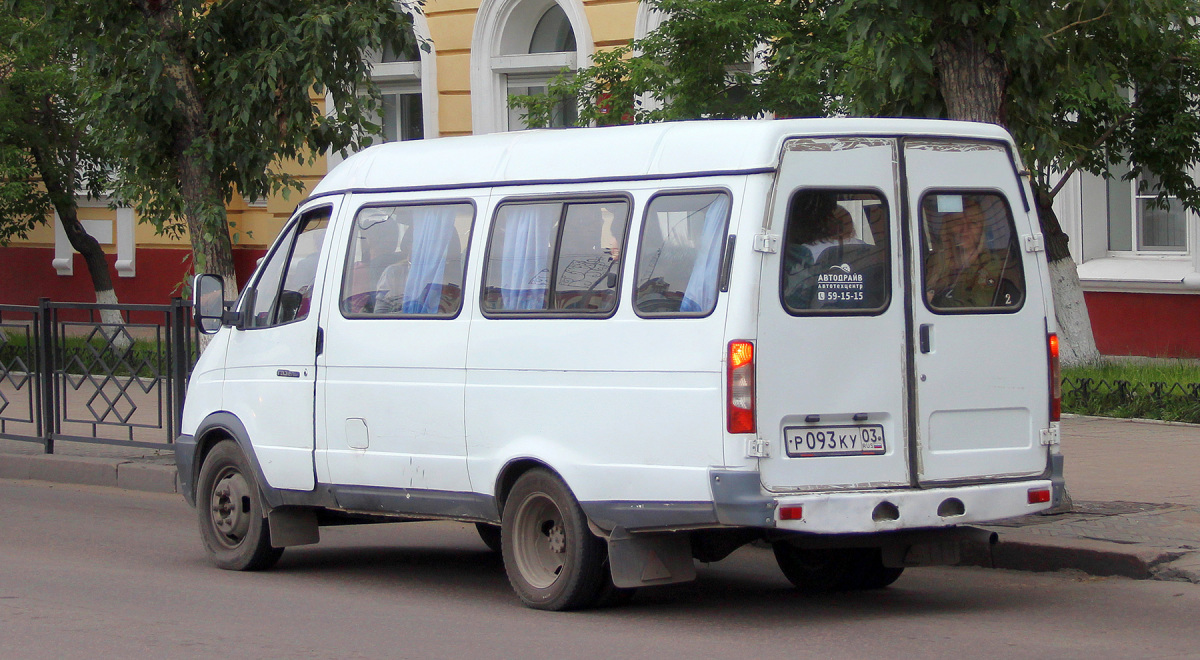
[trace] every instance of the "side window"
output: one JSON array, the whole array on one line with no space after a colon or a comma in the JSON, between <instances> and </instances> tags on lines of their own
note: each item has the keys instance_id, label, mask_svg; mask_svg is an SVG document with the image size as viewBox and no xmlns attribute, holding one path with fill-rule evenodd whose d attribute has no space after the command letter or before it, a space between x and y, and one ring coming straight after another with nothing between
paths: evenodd
<instances>
[{"instance_id":1,"label":"side window","mask_svg":"<svg viewBox=\"0 0 1200 660\"><path fill-rule=\"evenodd\" d=\"M619 290L620 257L629 221L629 204L624 200L517 203L504 204L498 209L490 237L482 305L487 313L519 313L542 312L594 315L608 314L615 309Z\"/></svg>"},{"instance_id":2,"label":"side window","mask_svg":"<svg viewBox=\"0 0 1200 660\"><path fill-rule=\"evenodd\" d=\"M250 313L245 322L245 328L263 328L305 319L310 310L317 267L331 212L329 207L308 211L294 224L289 227L279 241L262 269L261 274L249 299Z\"/></svg>"},{"instance_id":3,"label":"side window","mask_svg":"<svg viewBox=\"0 0 1200 660\"><path fill-rule=\"evenodd\" d=\"M702 316L711 312L717 300L720 269L730 209L730 197L724 193L660 195L652 199L647 210L639 245L634 305L638 314L644 316Z\"/></svg>"},{"instance_id":4,"label":"side window","mask_svg":"<svg viewBox=\"0 0 1200 660\"><path fill-rule=\"evenodd\" d=\"M340 308L343 315L349 317L408 316L453 317L461 310L466 251L475 208L468 203L364 207L356 216L341 289Z\"/></svg>"},{"instance_id":5,"label":"side window","mask_svg":"<svg viewBox=\"0 0 1200 660\"><path fill-rule=\"evenodd\" d=\"M923 287L925 302L932 310L947 313L986 310L1002 312L1019 310L1025 296L1025 286L1019 246L1011 212L1005 200L999 194L934 192L922 197L921 212Z\"/></svg>"},{"instance_id":6,"label":"side window","mask_svg":"<svg viewBox=\"0 0 1200 660\"><path fill-rule=\"evenodd\" d=\"M877 193L828 190L799 190L789 201L784 237L781 279L781 299L786 310L793 315L846 314L878 314L887 307L890 299L891 241L888 209L884 198Z\"/></svg>"}]
</instances>

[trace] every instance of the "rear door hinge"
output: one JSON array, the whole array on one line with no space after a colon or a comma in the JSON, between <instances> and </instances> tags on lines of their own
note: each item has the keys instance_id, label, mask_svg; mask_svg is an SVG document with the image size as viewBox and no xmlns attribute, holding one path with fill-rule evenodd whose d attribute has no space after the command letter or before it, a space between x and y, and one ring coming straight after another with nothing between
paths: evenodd
<instances>
[{"instance_id":1,"label":"rear door hinge","mask_svg":"<svg viewBox=\"0 0 1200 660\"><path fill-rule=\"evenodd\" d=\"M1039 444L1042 446L1051 446L1060 444L1060 428L1057 424L1053 424L1050 428L1042 429L1040 431L1040 439Z\"/></svg>"},{"instance_id":2,"label":"rear door hinge","mask_svg":"<svg viewBox=\"0 0 1200 660\"><path fill-rule=\"evenodd\" d=\"M1025 251L1032 253L1040 252L1045 249L1043 235L1039 233L1024 236L1025 242Z\"/></svg>"},{"instance_id":3,"label":"rear door hinge","mask_svg":"<svg viewBox=\"0 0 1200 660\"><path fill-rule=\"evenodd\" d=\"M780 240L780 236L773 234L759 234L754 237L754 251L771 254L777 253Z\"/></svg>"},{"instance_id":4,"label":"rear door hinge","mask_svg":"<svg viewBox=\"0 0 1200 660\"><path fill-rule=\"evenodd\" d=\"M758 458L769 458L769 440L755 437L748 440L747 447L747 457Z\"/></svg>"}]
</instances>

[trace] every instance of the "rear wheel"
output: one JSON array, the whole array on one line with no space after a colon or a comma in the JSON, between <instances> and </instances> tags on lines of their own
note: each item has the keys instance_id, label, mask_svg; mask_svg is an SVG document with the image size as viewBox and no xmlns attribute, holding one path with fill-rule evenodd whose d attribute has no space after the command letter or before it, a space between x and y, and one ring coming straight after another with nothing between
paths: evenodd
<instances>
[{"instance_id":1,"label":"rear wheel","mask_svg":"<svg viewBox=\"0 0 1200 660\"><path fill-rule=\"evenodd\" d=\"M902 575L903 569L883 566L880 548L868 548L804 549L780 540L772 545L779 568L798 590L808 593L825 593L839 591L880 589L888 586Z\"/></svg>"},{"instance_id":2,"label":"rear wheel","mask_svg":"<svg viewBox=\"0 0 1200 660\"><path fill-rule=\"evenodd\" d=\"M524 474L516 482L505 503L502 527L502 550L505 567L510 583L524 604L532 608L559 611L591 606L600 601L607 581L604 542L591 533L579 504L561 479L545 469L535 469Z\"/></svg>"},{"instance_id":3,"label":"rear wheel","mask_svg":"<svg viewBox=\"0 0 1200 660\"><path fill-rule=\"evenodd\" d=\"M200 472L197 486L197 507L201 537L211 559L220 568L231 570L261 570L275 565L284 549L272 547L268 525L265 515L257 482L241 449L232 441L226 440L217 444L207 455Z\"/></svg>"}]
</instances>

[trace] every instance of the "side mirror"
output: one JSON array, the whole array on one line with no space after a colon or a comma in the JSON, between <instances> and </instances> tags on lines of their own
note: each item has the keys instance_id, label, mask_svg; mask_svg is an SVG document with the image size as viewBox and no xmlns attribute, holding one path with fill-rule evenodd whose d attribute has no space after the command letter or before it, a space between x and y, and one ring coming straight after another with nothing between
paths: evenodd
<instances>
[{"instance_id":1,"label":"side mirror","mask_svg":"<svg viewBox=\"0 0 1200 660\"><path fill-rule=\"evenodd\" d=\"M220 276L212 274L199 274L193 280L193 304L195 325L202 334L212 334L218 331L222 325L224 317L223 280Z\"/></svg>"}]
</instances>

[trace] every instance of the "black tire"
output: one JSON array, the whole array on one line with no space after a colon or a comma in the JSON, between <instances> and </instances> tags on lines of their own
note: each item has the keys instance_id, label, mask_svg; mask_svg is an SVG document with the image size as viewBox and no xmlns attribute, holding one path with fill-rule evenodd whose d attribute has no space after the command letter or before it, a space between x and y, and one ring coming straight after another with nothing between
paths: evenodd
<instances>
[{"instance_id":1,"label":"black tire","mask_svg":"<svg viewBox=\"0 0 1200 660\"><path fill-rule=\"evenodd\" d=\"M896 581L904 571L904 567L886 567L882 561L881 550L876 548L855 549L844 584L847 590L874 590L886 588Z\"/></svg>"},{"instance_id":2,"label":"black tire","mask_svg":"<svg viewBox=\"0 0 1200 660\"><path fill-rule=\"evenodd\" d=\"M227 440L217 444L206 456L197 483L197 509L202 540L212 562L221 569L249 571L268 569L282 556L283 548L272 548L267 520L265 516L258 485L248 461L235 442Z\"/></svg>"},{"instance_id":3,"label":"black tire","mask_svg":"<svg viewBox=\"0 0 1200 660\"><path fill-rule=\"evenodd\" d=\"M782 572L797 589L806 593L827 593L840 591L882 589L897 581L904 569L883 566L880 548L803 549L781 540L773 544L776 560Z\"/></svg>"},{"instance_id":4,"label":"black tire","mask_svg":"<svg viewBox=\"0 0 1200 660\"><path fill-rule=\"evenodd\" d=\"M560 478L545 469L535 469L524 474L516 482L506 501L502 519L502 551L505 568L511 585L524 604L535 609L559 611L595 606L603 594L605 582L611 582L606 570L606 547L603 541L591 533L585 515L574 497Z\"/></svg>"},{"instance_id":5,"label":"black tire","mask_svg":"<svg viewBox=\"0 0 1200 660\"><path fill-rule=\"evenodd\" d=\"M483 543L493 552L498 554L502 552L501 530L500 526L486 523L475 523L478 534Z\"/></svg>"}]
</instances>

